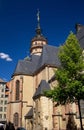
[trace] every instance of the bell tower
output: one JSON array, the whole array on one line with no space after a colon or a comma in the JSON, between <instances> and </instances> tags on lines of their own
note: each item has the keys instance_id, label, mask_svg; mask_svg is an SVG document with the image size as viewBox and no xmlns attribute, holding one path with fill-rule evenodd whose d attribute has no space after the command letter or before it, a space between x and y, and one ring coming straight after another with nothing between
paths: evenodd
<instances>
[{"instance_id":1,"label":"bell tower","mask_svg":"<svg viewBox=\"0 0 84 130\"><path fill-rule=\"evenodd\" d=\"M42 31L40 25L40 13L38 9L37 16L37 25L35 38L34 36L31 41L31 45L30 52L32 56L32 54L37 55L41 55L42 49L44 44L45 46L47 43L47 39L42 35Z\"/></svg>"}]
</instances>

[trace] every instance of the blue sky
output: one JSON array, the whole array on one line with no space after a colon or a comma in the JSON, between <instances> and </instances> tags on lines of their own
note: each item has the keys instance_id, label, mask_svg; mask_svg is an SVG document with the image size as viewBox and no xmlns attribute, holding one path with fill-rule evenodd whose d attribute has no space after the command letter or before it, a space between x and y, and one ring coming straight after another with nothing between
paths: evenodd
<instances>
[{"instance_id":1,"label":"blue sky","mask_svg":"<svg viewBox=\"0 0 84 130\"><path fill-rule=\"evenodd\" d=\"M0 78L1 78L7 81L11 79L11 75L13 74L15 68L18 61L18 60L23 59L27 56L27 53L29 55L30 44L31 40L35 35L35 30L37 26L37 19L36 15L37 13L37 9L41 10L40 11L40 21L41 27L43 31L43 35L48 39L48 44L52 45L57 46L61 45L66 39L70 31L73 31L75 34L75 24L77 23L84 24L84 0L0 0Z\"/></svg>"}]
</instances>

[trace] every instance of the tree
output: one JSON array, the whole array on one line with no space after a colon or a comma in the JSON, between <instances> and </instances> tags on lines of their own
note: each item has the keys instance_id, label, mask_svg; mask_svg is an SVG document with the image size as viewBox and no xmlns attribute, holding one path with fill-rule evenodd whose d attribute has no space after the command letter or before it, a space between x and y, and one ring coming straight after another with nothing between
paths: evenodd
<instances>
[{"instance_id":1,"label":"tree","mask_svg":"<svg viewBox=\"0 0 84 130\"><path fill-rule=\"evenodd\" d=\"M59 104L74 103L72 102L78 101L79 111L80 116L81 130L83 130L82 123L80 108L80 100L83 99L84 99L84 76L83 72L84 68L84 61L83 50L82 50L78 41L75 35L71 32L68 37L67 40L66 40L64 45L60 47L59 56L60 61L61 65L61 67L57 69L55 73L56 77L56 79L58 82L58 84L53 90L47 91L45 93L46 96L51 98Z\"/></svg>"}]
</instances>

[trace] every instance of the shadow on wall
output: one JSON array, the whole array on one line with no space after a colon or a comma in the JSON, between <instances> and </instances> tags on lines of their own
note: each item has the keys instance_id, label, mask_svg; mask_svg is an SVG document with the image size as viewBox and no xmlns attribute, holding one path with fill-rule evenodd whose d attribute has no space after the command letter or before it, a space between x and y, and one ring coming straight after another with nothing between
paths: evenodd
<instances>
[{"instance_id":1,"label":"shadow on wall","mask_svg":"<svg viewBox=\"0 0 84 130\"><path fill-rule=\"evenodd\" d=\"M75 124L74 116L73 115L69 115L67 124L66 129L67 130L78 130L77 127L76 122Z\"/></svg>"}]
</instances>

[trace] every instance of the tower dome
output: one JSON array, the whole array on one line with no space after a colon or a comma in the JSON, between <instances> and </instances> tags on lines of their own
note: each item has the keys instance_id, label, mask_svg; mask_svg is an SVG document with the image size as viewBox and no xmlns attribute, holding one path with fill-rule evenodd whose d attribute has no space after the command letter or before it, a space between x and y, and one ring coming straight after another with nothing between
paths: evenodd
<instances>
[{"instance_id":1,"label":"tower dome","mask_svg":"<svg viewBox=\"0 0 84 130\"><path fill-rule=\"evenodd\" d=\"M36 35L32 38L31 42L31 46L30 50L31 56L33 54L37 55L41 55L42 49L44 44L45 46L47 43L47 39L42 35L42 31L40 27L40 20L39 11L38 9L37 18L38 24L36 30Z\"/></svg>"}]
</instances>

